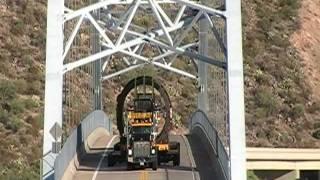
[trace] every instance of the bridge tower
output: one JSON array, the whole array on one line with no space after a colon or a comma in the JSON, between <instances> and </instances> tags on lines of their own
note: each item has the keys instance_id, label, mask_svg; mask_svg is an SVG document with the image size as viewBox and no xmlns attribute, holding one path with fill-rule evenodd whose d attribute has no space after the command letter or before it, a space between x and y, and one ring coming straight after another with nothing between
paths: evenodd
<instances>
[{"instance_id":1,"label":"bridge tower","mask_svg":"<svg viewBox=\"0 0 320 180\"><path fill-rule=\"evenodd\" d=\"M44 126L43 151L43 179L49 179L53 177L55 160L59 152L62 142L61 135L64 118L63 103L65 74L90 63L94 63L93 84L92 88L94 109L102 109L101 100L101 85L103 81L144 66L149 64L195 80L199 84L198 108L209 115L212 108L216 108L214 103L210 105L210 82L214 87L223 86L219 91L225 91L225 96L217 97L217 99L222 99L225 110L225 121L226 149L229 149L229 168L227 172L232 179L241 180L246 179L245 151L244 95L243 80L241 19L241 0L229 0L221 1L221 6L210 7L214 2L219 0L197 2L189 0L111 0L89 1L93 3L74 9L70 8L64 0L48 0L46 63ZM77 58L73 61L65 61L76 37L79 36L79 29L84 22L90 23L95 32L91 37L92 53L84 57ZM138 9L145 5L149 5L148 11L151 11L158 24L154 29L142 32L132 21ZM172 63L178 55L187 57L197 62L198 74L192 74L173 66ZM116 72L106 74L105 70L108 65L109 59L117 53L121 53L125 62L127 63L127 67ZM211 82L212 74L208 68L212 66L223 72L223 85ZM144 44L151 44L153 48L161 50L154 57L145 57L142 52ZM182 43L191 28L198 29L198 42ZM175 4L178 10L174 19L161 7L165 4ZM127 6L127 10L122 15L120 19L109 7L120 6ZM74 21L72 31L68 35L65 33L66 25L69 21ZM219 47L222 55L210 55L212 46ZM104 18L98 17L96 13L104 12ZM209 43L211 39L215 39L216 44ZM169 57L174 59L164 59Z\"/></svg>"}]
</instances>

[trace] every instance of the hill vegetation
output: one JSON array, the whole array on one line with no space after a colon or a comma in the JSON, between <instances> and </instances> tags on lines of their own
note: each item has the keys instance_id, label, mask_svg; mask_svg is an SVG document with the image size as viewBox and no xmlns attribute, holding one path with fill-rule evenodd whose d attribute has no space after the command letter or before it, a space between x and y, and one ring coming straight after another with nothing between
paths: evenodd
<instances>
[{"instance_id":1,"label":"hill vegetation","mask_svg":"<svg viewBox=\"0 0 320 180\"><path fill-rule=\"evenodd\" d=\"M319 116L320 104L317 98L319 94L313 87L312 81L320 81L316 79L306 78L304 62L308 56L301 53L301 49L296 39L302 35L296 32L302 29L307 33L309 29L302 25L299 18L299 10L302 6L298 0L272 0L267 2L262 0L243 0L243 21L245 72L245 87L247 146L292 147L320 147L320 129ZM0 179L37 179L39 172L39 160L41 155L43 112L44 71L46 15L46 0L8 0L0 2L0 135ZM189 111L195 106L187 100L196 96L191 82L177 76L172 76L167 86L178 112L177 116L184 117L188 115L180 113ZM122 79L112 81L109 85L110 90L105 99L108 104L119 91L118 84L124 85ZM177 102L181 104L187 104L185 109L181 108ZM188 91L183 91L183 85L188 85ZM307 53L320 53L316 49ZM292 39L293 33L296 38Z\"/></svg>"},{"instance_id":2,"label":"hill vegetation","mask_svg":"<svg viewBox=\"0 0 320 180\"><path fill-rule=\"evenodd\" d=\"M44 58L45 34L46 0L31 1L25 0L11 0L9 1L0 1L0 20L1 24L0 29L0 155L0 179L36 179L39 175L39 157L40 159L42 141L41 140L43 96L44 76L43 77L44 67Z\"/></svg>"}]
</instances>

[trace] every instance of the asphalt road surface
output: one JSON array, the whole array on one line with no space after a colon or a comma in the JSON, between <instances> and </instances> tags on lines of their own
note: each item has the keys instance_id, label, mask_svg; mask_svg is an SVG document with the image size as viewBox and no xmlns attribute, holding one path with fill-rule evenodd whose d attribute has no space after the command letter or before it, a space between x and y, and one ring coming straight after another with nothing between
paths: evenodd
<instances>
[{"instance_id":1,"label":"asphalt road surface","mask_svg":"<svg viewBox=\"0 0 320 180\"><path fill-rule=\"evenodd\" d=\"M79 180L149 180L200 180L200 176L204 180L209 179L213 180L212 175L213 170L208 166L210 166L208 158L207 152L203 150L198 151L200 147L192 147L193 145L197 146L200 144L197 142L189 142L193 140L185 136L172 135L170 138L171 141L176 141L180 142L180 167L175 167L170 164L162 165L159 166L158 170L154 171L150 168L128 171L126 169L126 163L118 163L111 167L107 167L107 159L108 149L118 142L119 142L119 137L115 136L104 141L103 139L98 139L97 146L98 144L99 148L93 149L87 154L80 158L80 165L77 170L74 176L74 179ZM193 158L194 155L200 156L204 158ZM100 148L104 146L100 145L103 144L107 148ZM202 172L202 168L205 171L210 171L208 172ZM199 153L194 153L195 149Z\"/></svg>"}]
</instances>

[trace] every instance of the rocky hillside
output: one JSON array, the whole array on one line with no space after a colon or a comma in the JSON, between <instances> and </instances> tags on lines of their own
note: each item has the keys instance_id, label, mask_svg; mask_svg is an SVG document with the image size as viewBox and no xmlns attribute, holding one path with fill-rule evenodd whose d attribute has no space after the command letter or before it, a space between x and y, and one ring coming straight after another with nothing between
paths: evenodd
<instances>
[{"instance_id":1,"label":"rocky hillside","mask_svg":"<svg viewBox=\"0 0 320 180\"><path fill-rule=\"evenodd\" d=\"M39 172L39 159L41 152L41 140L43 96L44 76L43 77L44 67L44 57L45 33L43 30L45 29L46 1L42 0L33 1L27 0L0 1L0 103L0 179L30 179L37 179Z\"/></svg>"},{"instance_id":2,"label":"rocky hillside","mask_svg":"<svg viewBox=\"0 0 320 180\"><path fill-rule=\"evenodd\" d=\"M320 92L320 82L317 76L320 70L320 65L318 61L320 56L319 37L320 14L317 10L320 6L319 2L310 0L271 0L267 2L262 0L243 0L244 57L245 61L245 86L247 146L293 147L320 147L320 111ZM10 179L17 176L21 179L37 179L39 172L39 160L41 152L41 137L44 81L45 29L46 0L1 0L0 5L0 140L0 179ZM188 115L180 113L195 107L187 101L195 97L195 90L193 84L185 79L178 76L172 76L167 86L180 118ZM108 83L108 90L105 99L106 103L111 104L114 100L115 94L119 93L119 84L124 84L123 77ZM183 85L188 85L188 91L182 91ZM177 102L183 102L185 108L181 108ZM188 68L184 63L179 65Z\"/></svg>"},{"instance_id":3,"label":"rocky hillside","mask_svg":"<svg viewBox=\"0 0 320 180\"><path fill-rule=\"evenodd\" d=\"M319 127L318 117L320 108L319 101L315 97L319 96L319 91L315 91L312 87L320 81L315 78L305 78L310 76L306 73L308 69L315 72L319 70L316 66L310 67L304 66L308 62L318 63L309 57L314 55L311 52L319 53L312 47L313 51L304 52L299 48L299 44L304 43L298 39L303 39L311 35L306 35L316 31L305 24L306 17L312 21L320 21L316 17L316 3L313 3L313 9L305 9L312 6L307 0L301 3L297 0L274 0L266 2L261 0L243 0L244 22L244 55L245 63L246 111L247 145L252 146L300 147L319 147L319 132L317 128ZM304 14L305 10L310 13L308 15ZM308 33L301 33L303 31Z\"/></svg>"}]
</instances>

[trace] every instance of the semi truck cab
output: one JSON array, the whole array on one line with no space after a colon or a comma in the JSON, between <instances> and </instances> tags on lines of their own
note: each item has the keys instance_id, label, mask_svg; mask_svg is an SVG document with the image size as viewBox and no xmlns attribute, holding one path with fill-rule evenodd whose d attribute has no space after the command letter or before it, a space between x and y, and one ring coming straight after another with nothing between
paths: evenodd
<instances>
[{"instance_id":1,"label":"semi truck cab","mask_svg":"<svg viewBox=\"0 0 320 180\"><path fill-rule=\"evenodd\" d=\"M135 166L146 167L152 167L153 170L157 170L158 164L157 147L155 141L156 134L155 133L155 124L156 124L154 116L154 107L152 99L149 97L140 97L134 100L134 105L133 109L128 109L127 124L126 129L127 127L127 168L132 170Z\"/></svg>"}]
</instances>

